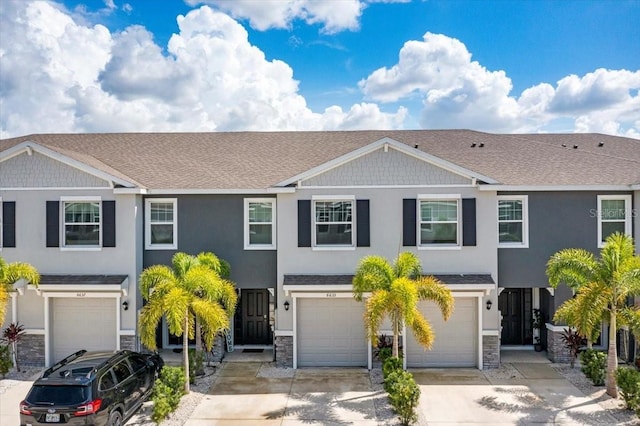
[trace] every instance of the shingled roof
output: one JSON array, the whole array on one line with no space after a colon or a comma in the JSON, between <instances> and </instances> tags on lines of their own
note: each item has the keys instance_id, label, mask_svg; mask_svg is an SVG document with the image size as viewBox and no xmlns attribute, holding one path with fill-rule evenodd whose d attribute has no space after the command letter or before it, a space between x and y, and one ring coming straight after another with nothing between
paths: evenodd
<instances>
[{"instance_id":1,"label":"shingled roof","mask_svg":"<svg viewBox=\"0 0 640 426\"><path fill-rule=\"evenodd\" d=\"M92 134L37 134L0 140L0 152L26 141L33 142L146 188L161 190L264 190L297 175L386 137L493 179L504 185L548 186L585 185L640 185L640 140L596 134L492 134L467 130L399 130L393 131L244 132L192 133L114 133Z\"/></svg>"}]
</instances>

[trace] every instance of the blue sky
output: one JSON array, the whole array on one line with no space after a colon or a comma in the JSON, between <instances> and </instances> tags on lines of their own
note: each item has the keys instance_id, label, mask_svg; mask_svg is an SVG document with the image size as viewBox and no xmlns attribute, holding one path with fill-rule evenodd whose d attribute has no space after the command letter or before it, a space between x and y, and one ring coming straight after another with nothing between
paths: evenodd
<instances>
[{"instance_id":1,"label":"blue sky","mask_svg":"<svg viewBox=\"0 0 640 426\"><path fill-rule=\"evenodd\" d=\"M374 128L467 128L498 132L598 132L640 137L640 1L460 1L328 0L324 1L186 0L66 0L62 2L8 1L1 6L0 52L0 81L6 89L0 90L0 134L4 137L36 132L97 131L320 130ZM13 65L30 54L36 67ZM46 109L32 98L47 96ZM52 105L60 106L51 118Z\"/></svg>"}]
</instances>

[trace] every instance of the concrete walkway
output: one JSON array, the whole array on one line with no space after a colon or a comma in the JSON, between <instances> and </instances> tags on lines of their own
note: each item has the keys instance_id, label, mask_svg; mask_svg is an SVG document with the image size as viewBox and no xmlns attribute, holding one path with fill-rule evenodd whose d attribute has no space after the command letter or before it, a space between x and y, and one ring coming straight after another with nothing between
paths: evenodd
<instances>
[{"instance_id":1,"label":"concrete walkway","mask_svg":"<svg viewBox=\"0 0 640 426\"><path fill-rule=\"evenodd\" d=\"M386 398L386 393L373 391L368 371L361 369L297 369L292 378L257 378L260 363L223 363L224 367L209 394L204 397L187 422L186 426L217 425L260 426L281 425L384 425L397 424L395 418L381 418L375 399ZM540 424L591 425L616 425L615 419L561 376L547 363L510 364L503 375L471 369L410 369L421 389L420 410L420 425L517 425Z\"/></svg>"}]
</instances>

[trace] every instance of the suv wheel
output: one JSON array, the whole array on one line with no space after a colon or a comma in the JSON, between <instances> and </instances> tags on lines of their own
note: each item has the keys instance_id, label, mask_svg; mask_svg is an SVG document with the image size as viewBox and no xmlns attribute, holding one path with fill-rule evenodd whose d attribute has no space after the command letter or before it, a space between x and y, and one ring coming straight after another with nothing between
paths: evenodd
<instances>
[{"instance_id":1,"label":"suv wheel","mask_svg":"<svg viewBox=\"0 0 640 426\"><path fill-rule=\"evenodd\" d=\"M122 416L120 412L118 411L113 411L109 417L108 421L107 426L122 426L123 422L122 421Z\"/></svg>"}]
</instances>

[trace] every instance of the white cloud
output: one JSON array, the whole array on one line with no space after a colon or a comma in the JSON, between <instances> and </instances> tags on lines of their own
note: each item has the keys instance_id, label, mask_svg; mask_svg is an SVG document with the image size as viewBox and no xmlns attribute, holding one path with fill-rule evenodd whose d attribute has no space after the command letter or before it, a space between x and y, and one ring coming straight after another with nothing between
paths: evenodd
<instances>
[{"instance_id":1,"label":"white cloud","mask_svg":"<svg viewBox=\"0 0 640 426\"><path fill-rule=\"evenodd\" d=\"M423 128L470 128L480 130L503 132L528 132L545 131L569 120L574 122L574 129L562 129L568 131L619 134L634 137L640 132L637 119L640 115L640 71L614 70L599 69L580 77L573 75L560 79L555 87L545 82L524 90L519 97L511 96L512 84L504 71L491 71L471 59L471 54L459 40L442 35L426 33L421 41L407 41L400 51L398 63L388 68L380 68L358 83L366 98L381 102L398 102L411 97L419 96L423 104L419 122Z\"/></svg>"},{"instance_id":2,"label":"white cloud","mask_svg":"<svg viewBox=\"0 0 640 426\"><path fill-rule=\"evenodd\" d=\"M187 4L194 6L201 4L208 4L228 13L236 19L247 19L252 27L262 31L273 28L289 28L292 22L297 19L302 20L308 24L320 24L323 32L331 34L345 30L357 30L359 26L359 20L363 10L368 2L357 0L274 0L266 1L244 0L186 0Z\"/></svg>"},{"instance_id":3,"label":"white cloud","mask_svg":"<svg viewBox=\"0 0 640 426\"><path fill-rule=\"evenodd\" d=\"M519 96L512 94L512 82L503 70L491 71L475 61L463 43L447 36L427 33L421 41L407 41L400 51L398 64L376 70L358 84L367 101L346 107L334 105L316 113L308 107L290 66L283 61L267 59L259 48L250 44L245 28L229 16L205 6L177 18L179 30L164 48L154 43L153 36L144 27L133 26L114 34L102 25L89 25L80 17L51 2L4 1L0 20L0 137L49 132L282 130L382 129L400 128L419 119L422 128L467 128L497 132L526 132L549 131L600 132L640 138L640 71L598 69L582 76L570 75L553 84L542 83L524 90ZM394 103L392 113L373 102ZM414 106L418 98L421 111L410 111L403 104Z\"/></svg>"},{"instance_id":4,"label":"white cloud","mask_svg":"<svg viewBox=\"0 0 640 426\"><path fill-rule=\"evenodd\" d=\"M246 30L229 16L205 6L178 18L179 32L171 37L165 54L154 42L152 35L144 27L133 26L113 35L101 24L90 27L76 21L64 11L47 2L16 2L7 3L0 18L0 106L0 137L7 137L30 133L57 132L260 130L322 130L357 128L401 127L406 113L401 107L394 113L384 113L375 104L357 104L344 113L340 107L332 107L319 114L307 108L306 100L298 92L298 84L289 65L279 60L268 61L262 51L249 43Z\"/></svg>"}]
</instances>

